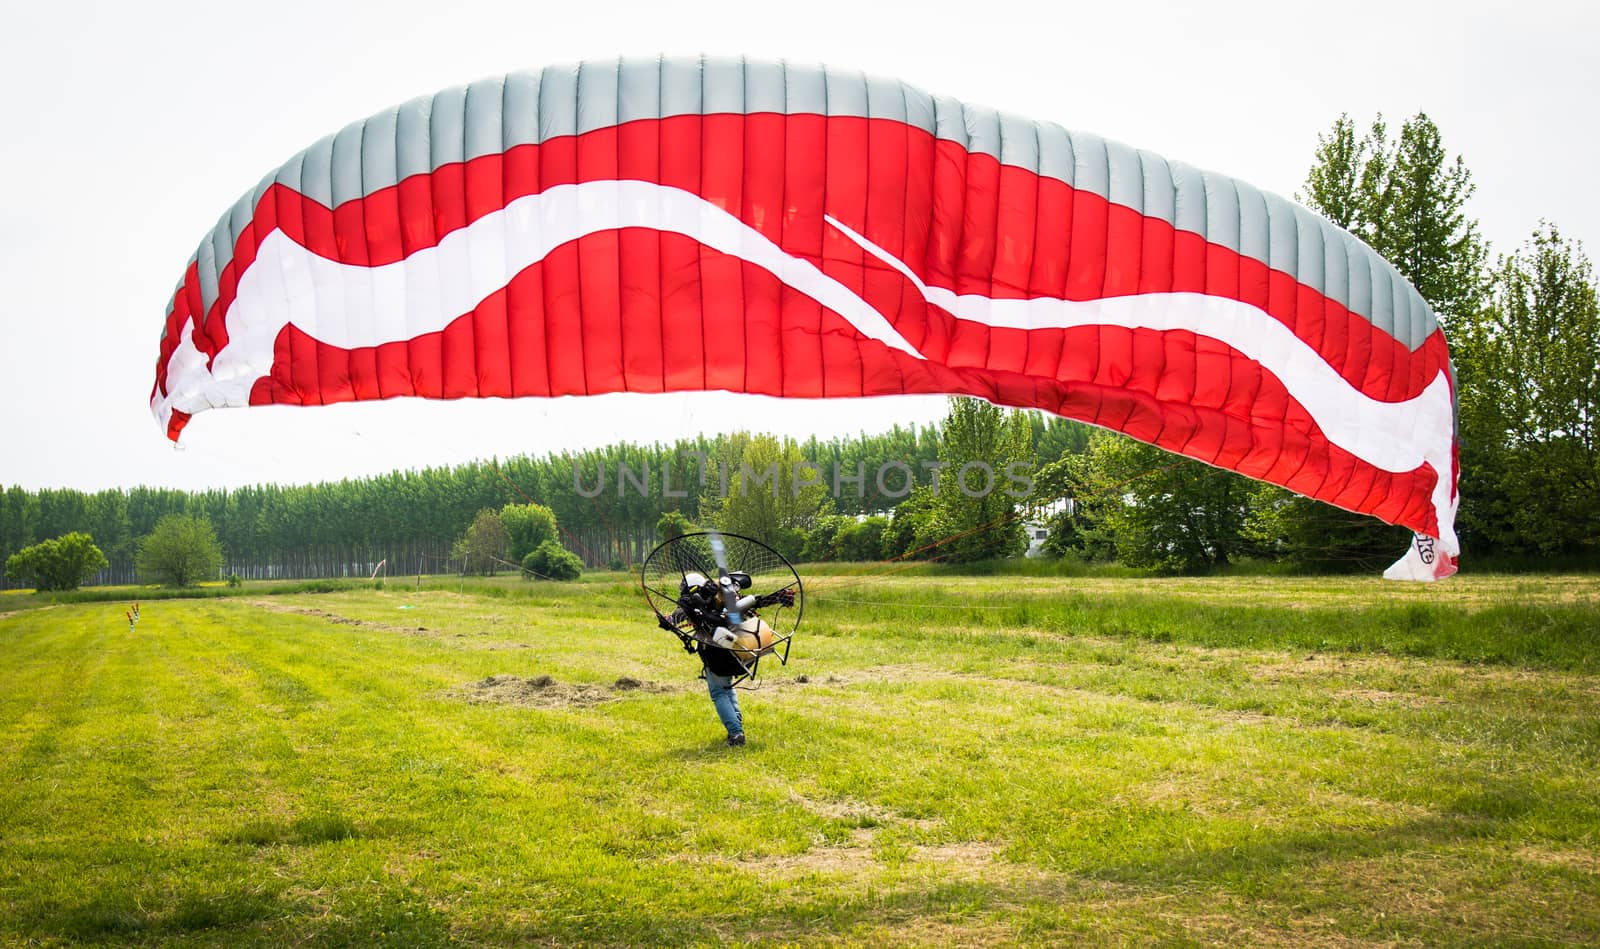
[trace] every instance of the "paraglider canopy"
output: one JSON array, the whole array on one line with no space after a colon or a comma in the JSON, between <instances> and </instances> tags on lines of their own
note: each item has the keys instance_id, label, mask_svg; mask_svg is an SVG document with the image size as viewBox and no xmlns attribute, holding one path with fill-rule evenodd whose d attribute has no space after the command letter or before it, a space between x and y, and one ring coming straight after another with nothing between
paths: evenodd
<instances>
[{"instance_id":1,"label":"paraglider canopy","mask_svg":"<svg viewBox=\"0 0 1600 949\"><path fill-rule=\"evenodd\" d=\"M1323 501L1412 528L1420 539L1395 573L1428 579L1455 571L1456 447L1448 349L1433 313L1416 291L1366 245L1306 209L1244 183L1088 134L971 105L854 71L748 60L662 58L592 62L496 77L414 100L346 127L293 157L244 196L202 241L168 307L150 405L173 440L196 412L223 406L326 403L411 396L446 399L713 390L808 398L925 393L963 394L1080 419Z\"/></svg>"}]
</instances>

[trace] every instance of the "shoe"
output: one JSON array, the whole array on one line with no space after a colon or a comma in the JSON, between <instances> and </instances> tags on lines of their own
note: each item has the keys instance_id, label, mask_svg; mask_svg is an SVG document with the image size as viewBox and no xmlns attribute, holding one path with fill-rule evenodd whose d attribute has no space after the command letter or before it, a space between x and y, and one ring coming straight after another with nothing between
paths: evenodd
<instances>
[{"instance_id":1,"label":"shoe","mask_svg":"<svg viewBox=\"0 0 1600 949\"><path fill-rule=\"evenodd\" d=\"M727 737L726 744L731 747L741 747L746 745L746 738L743 732Z\"/></svg>"}]
</instances>

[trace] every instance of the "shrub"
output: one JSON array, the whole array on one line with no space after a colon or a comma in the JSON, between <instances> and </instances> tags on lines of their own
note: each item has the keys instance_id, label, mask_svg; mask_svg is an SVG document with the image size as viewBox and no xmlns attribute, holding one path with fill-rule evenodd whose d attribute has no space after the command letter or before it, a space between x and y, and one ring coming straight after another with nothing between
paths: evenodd
<instances>
[{"instance_id":1,"label":"shrub","mask_svg":"<svg viewBox=\"0 0 1600 949\"><path fill-rule=\"evenodd\" d=\"M108 566L108 562L87 533L74 532L23 549L6 560L5 575L11 581L29 584L39 591L73 590L96 573Z\"/></svg>"},{"instance_id":2,"label":"shrub","mask_svg":"<svg viewBox=\"0 0 1600 949\"><path fill-rule=\"evenodd\" d=\"M834 540L836 556L839 560L852 561L876 561L882 556L882 538L890 522L888 518L881 516L870 516L859 522L851 522L840 529Z\"/></svg>"},{"instance_id":3,"label":"shrub","mask_svg":"<svg viewBox=\"0 0 1600 949\"><path fill-rule=\"evenodd\" d=\"M510 560L519 562L546 541L558 539L558 529L556 516L548 506L534 503L505 505L498 514L507 536Z\"/></svg>"},{"instance_id":4,"label":"shrub","mask_svg":"<svg viewBox=\"0 0 1600 949\"><path fill-rule=\"evenodd\" d=\"M583 565L580 558L553 540L547 540L523 559L522 566L525 577L563 581L576 580L582 573Z\"/></svg>"},{"instance_id":5,"label":"shrub","mask_svg":"<svg viewBox=\"0 0 1600 949\"><path fill-rule=\"evenodd\" d=\"M908 557L915 559L927 559L930 555L919 549L938 538L940 527L937 497L927 487L918 487L896 507L889 524L880 536L880 556L885 558Z\"/></svg>"},{"instance_id":6,"label":"shrub","mask_svg":"<svg viewBox=\"0 0 1600 949\"><path fill-rule=\"evenodd\" d=\"M824 515L818 517L807 535L800 557L803 561L814 562L830 561L837 558L835 540L841 529L854 522L850 517L839 515Z\"/></svg>"}]
</instances>

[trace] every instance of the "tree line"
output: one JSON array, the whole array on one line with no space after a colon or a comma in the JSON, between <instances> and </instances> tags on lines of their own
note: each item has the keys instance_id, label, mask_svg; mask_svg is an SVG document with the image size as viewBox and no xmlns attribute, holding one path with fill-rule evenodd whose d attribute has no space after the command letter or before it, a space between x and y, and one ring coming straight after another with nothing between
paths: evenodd
<instances>
[{"instance_id":1,"label":"tree line","mask_svg":"<svg viewBox=\"0 0 1600 949\"><path fill-rule=\"evenodd\" d=\"M141 487L88 492L66 489L27 490L13 485L0 491L0 563L31 545L79 531L92 537L107 562L90 582L135 582L139 542L167 515L186 515L210 523L225 556L219 572L252 579L366 576L382 561L390 574L446 572L460 567L456 546L480 512L533 502L549 508L557 519L560 543L591 567L639 561L656 542L655 524L670 510L692 523L711 523L714 515L750 530L768 530L765 514L749 510L758 500L777 494L788 536L803 538L812 517L848 517L892 510L900 499L900 483L880 485L872 475L891 462L905 464L923 481L938 457L942 429L934 426L899 426L885 433L798 442L742 433L648 445L621 444L583 451L520 456L308 485L267 485L197 491ZM788 494L797 460L824 474L830 507L806 513ZM1028 423L1044 450L1058 452L1087 442L1082 425L1032 414ZM780 459L786 467L781 484L741 493L741 465L760 475ZM835 469L846 479L835 496L831 479ZM807 488L805 499L816 499L818 488Z\"/></svg>"}]
</instances>

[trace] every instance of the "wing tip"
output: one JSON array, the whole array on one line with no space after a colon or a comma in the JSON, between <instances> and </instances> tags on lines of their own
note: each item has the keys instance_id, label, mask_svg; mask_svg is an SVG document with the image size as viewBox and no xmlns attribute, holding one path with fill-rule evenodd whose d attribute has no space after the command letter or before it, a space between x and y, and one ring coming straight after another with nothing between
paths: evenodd
<instances>
[{"instance_id":1,"label":"wing tip","mask_svg":"<svg viewBox=\"0 0 1600 949\"><path fill-rule=\"evenodd\" d=\"M174 444L178 443L182 432L192 418L189 413L174 409L171 413L166 425L166 435Z\"/></svg>"}]
</instances>

